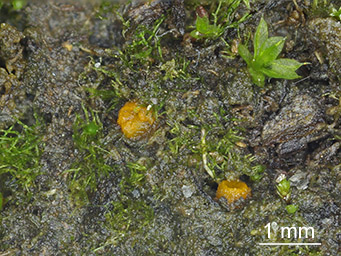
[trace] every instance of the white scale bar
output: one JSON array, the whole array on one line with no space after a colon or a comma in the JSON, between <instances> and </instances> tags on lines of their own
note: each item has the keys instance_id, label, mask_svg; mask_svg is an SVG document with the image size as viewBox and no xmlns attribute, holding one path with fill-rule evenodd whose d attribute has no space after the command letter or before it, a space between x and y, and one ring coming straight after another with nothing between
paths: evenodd
<instances>
[{"instance_id":1,"label":"white scale bar","mask_svg":"<svg viewBox=\"0 0 341 256\"><path fill-rule=\"evenodd\" d=\"M281 245L293 246L302 245L321 245L321 243L257 243L260 245L278 246Z\"/></svg>"}]
</instances>

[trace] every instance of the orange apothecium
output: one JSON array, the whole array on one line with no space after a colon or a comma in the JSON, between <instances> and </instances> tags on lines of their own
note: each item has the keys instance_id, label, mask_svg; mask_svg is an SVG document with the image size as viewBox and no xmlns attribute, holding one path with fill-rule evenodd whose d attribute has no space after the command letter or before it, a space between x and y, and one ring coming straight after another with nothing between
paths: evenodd
<instances>
[{"instance_id":1,"label":"orange apothecium","mask_svg":"<svg viewBox=\"0 0 341 256\"><path fill-rule=\"evenodd\" d=\"M224 197L227 199L228 203L232 203L242 197L245 199L250 195L251 195L251 190L247 185L247 184L239 180L234 180L230 181L226 180L223 180L218 186L216 193L216 196L219 200L219 198Z\"/></svg>"},{"instance_id":2,"label":"orange apothecium","mask_svg":"<svg viewBox=\"0 0 341 256\"><path fill-rule=\"evenodd\" d=\"M145 107L141 105L134 101L128 102L120 109L117 122L120 126L123 133L127 138L131 139L135 139L139 138L143 135L147 134L155 121L155 118L152 112Z\"/></svg>"}]
</instances>

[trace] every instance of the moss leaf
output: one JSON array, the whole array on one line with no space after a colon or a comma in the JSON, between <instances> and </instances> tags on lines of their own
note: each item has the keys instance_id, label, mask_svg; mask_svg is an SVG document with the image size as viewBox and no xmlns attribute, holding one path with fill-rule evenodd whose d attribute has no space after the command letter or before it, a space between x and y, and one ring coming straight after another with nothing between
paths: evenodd
<instances>
[{"instance_id":1,"label":"moss leaf","mask_svg":"<svg viewBox=\"0 0 341 256\"><path fill-rule=\"evenodd\" d=\"M275 60L281 52L283 48L284 44L285 38L281 37L271 37L266 40L262 46L259 54L257 57L256 62L260 61L263 66Z\"/></svg>"},{"instance_id":2,"label":"moss leaf","mask_svg":"<svg viewBox=\"0 0 341 256\"><path fill-rule=\"evenodd\" d=\"M248 68L248 69L252 79L253 83L255 83L257 86L262 87L264 86L265 82L265 78L264 74L260 72L255 70L251 67Z\"/></svg>"},{"instance_id":3,"label":"moss leaf","mask_svg":"<svg viewBox=\"0 0 341 256\"><path fill-rule=\"evenodd\" d=\"M256 31L254 38L254 55L255 57L259 55L260 51L260 50L262 46L268 38L268 31L267 24L263 18L264 17L262 17Z\"/></svg>"},{"instance_id":4,"label":"moss leaf","mask_svg":"<svg viewBox=\"0 0 341 256\"><path fill-rule=\"evenodd\" d=\"M241 44L239 44L238 48L238 52L243 59L244 59L248 66L252 65L251 64L252 58L252 56L250 52L245 45Z\"/></svg>"},{"instance_id":5,"label":"moss leaf","mask_svg":"<svg viewBox=\"0 0 341 256\"><path fill-rule=\"evenodd\" d=\"M269 77L276 78L293 79L300 78L300 76L295 72L298 68L304 64L305 63L300 63L295 60L291 59L287 59L283 58L284 59L278 59L271 62L269 66L261 69L261 72Z\"/></svg>"}]
</instances>

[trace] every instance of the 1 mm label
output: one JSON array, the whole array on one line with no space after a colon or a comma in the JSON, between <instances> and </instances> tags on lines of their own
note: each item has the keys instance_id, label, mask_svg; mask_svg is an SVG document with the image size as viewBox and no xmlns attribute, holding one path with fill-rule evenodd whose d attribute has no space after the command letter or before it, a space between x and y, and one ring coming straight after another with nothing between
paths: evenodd
<instances>
[{"instance_id":1,"label":"1 mm label","mask_svg":"<svg viewBox=\"0 0 341 256\"><path fill-rule=\"evenodd\" d=\"M275 237L280 236L281 239L314 239L315 235L315 231L313 227L298 227L294 226L290 227L279 227L276 222L272 222L265 225L266 230L268 239L271 239L271 237ZM301 243L303 242L297 243L294 242L290 243L259 243L259 245L277 246L282 245L294 246L301 245L321 245L321 243Z\"/></svg>"},{"instance_id":2,"label":"1 mm label","mask_svg":"<svg viewBox=\"0 0 341 256\"><path fill-rule=\"evenodd\" d=\"M311 237L313 240L315 232L313 227L298 227L292 226L294 227L281 227L279 228L280 232L280 238L284 239L286 238L290 239L291 238L307 238ZM269 223L265 226L267 229L268 237L270 240L271 236L271 230L272 228L270 223ZM274 230L275 235L276 234L278 230Z\"/></svg>"}]
</instances>

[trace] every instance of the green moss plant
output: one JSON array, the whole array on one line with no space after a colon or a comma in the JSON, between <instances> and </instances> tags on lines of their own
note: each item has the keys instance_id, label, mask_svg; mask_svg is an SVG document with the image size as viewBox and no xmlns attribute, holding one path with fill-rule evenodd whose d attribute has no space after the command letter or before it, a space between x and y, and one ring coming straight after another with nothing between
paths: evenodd
<instances>
[{"instance_id":1,"label":"green moss plant","mask_svg":"<svg viewBox=\"0 0 341 256\"><path fill-rule=\"evenodd\" d=\"M78 150L78 158L68 170L64 171L65 174L70 173L69 187L71 192L71 197L76 204L80 206L88 203L88 193L94 191L97 185L97 180L102 177L108 174L113 168L105 163L104 158L110 153L102 147L101 139L103 126L98 116L94 111L90 109L90 115L88 110L82 105L85 118L84 120L80 115L77 115L73 126L73 140L75 148Z\"/></svg>"},{"instance_id":2,"label":"green moss plant","mask_svg":"<svg viewBox=\"0 0 341 256\"><path fill-rule=\"evenodd\" d=\"M219 37L223 34L225 30L229 28L238 27L239 24L244 21L249 17L249 13L247 13L238 20L235 20L235 13L237 9L241 3L241 0L220 0L214 13L212 13L213 19L211 23L208 13L200 10L204 10L202 6L197 15L195 29L189 34L193 37L197 39L207 38L208 39L215 39ZM249 7L249 1L244 1L244 4Z\"/></svg>"},{"instance_id":3,"label":"green moss plant","mask_svg":"<svg viewBox=\"0 0 341 256\"><path fill-rule=\"evenodd\" d=\"M120 192L116 200L111 202L111 204L105 214L106 221L105 223L108 229L112 232L112 236L106 244L115 244L126 236L130 232L139 232L154 219L154 211L149 200L145 198L147 192L144 188L146 185L145 173L148 168L139 162L129 162L127 165L127 169L123 168L121 171ZM139 198L137 199L133 197L134 192L138 194Z\"/></svg>"},{"instance_id":4,"label":"green moss plant","mask_svg":"<svg viewBox=\"0 0 341 256\"><path fill-rule=\"evenodd\" d=\"M282 199L288 200L289 197L290 199L291 191L291 186L290 181L289 181L285 178L284 178L276 185L277 191L277 192Z\"/></svg>"},{"instance_id":5,"label":"green moss plant","mask_svg":"<svg viewBox=\"0 0 341 256\"><path fill-rule=\"evenodd\" d=\"M286 208L286 209L289 214L293 214L298 210L298 206L293 204L289 204L291 205L287 205Z\"/></svg>"},{"instance_id":6,"label":"green moss plant","mask_svg":"<svg viewBox=\"0 0 341 256\"><path fill-rule=\"evenodd\" d=\"M267 24L262 17L261 20L254 35L253 45L254 47L254 55L251 54L246 46L242 44L239 44L238 49L240 56L244 59L248 66L248 70L251 76L253 83L263 88L266 76L272 78L295 79L300 77L295 71L300 67L307 63L300 63L295 60L291 59L283 58L277 58L283 49L284 43L286 38L282 37L272 37L268 38L268 29Z\"/></svg>"},{"instance_id":7,"label":"green moss plant","mask_svg":"<svg viewBox=\"0 0 341 256\"><path fill-rule=\"evenodd\" d=\"M40 160L43 145L41 131L44 128L36 115L36 123L30 127L19 120L18 119L16 124L6 129L0 129L0 178L8 177L27 191L33 185L36 178L40 173Z\"/></svg>"},{"instance_id":8,"label":"green moss plant","mask_svg":"<svg viewBox=\"0 0 341 256\"><path fill-rule=\"evenodd\" d=\"M340 21L341 21L341 7L337 10L336 8L332 7L330 12L330 16L335 18Z\"/></svg>"}]
</instances>

